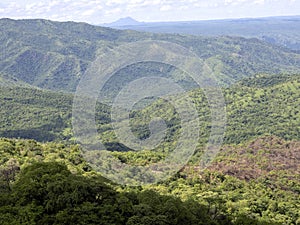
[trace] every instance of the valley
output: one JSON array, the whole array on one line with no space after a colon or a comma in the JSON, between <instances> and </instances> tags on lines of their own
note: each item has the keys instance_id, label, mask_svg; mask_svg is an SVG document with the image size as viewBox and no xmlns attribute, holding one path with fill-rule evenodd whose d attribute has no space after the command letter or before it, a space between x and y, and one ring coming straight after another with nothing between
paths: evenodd
<instances>
[{"instance_id":1,"label":"valley","mask_svg":"<svg viewBox=\"0 0 300 225\"><path fill-rule=\"evenodd\" d=\"M148 224L275 225L300 225L300 74L300 58L297 35L294 40L279 27L275 44L257 36L218 34L214 36L210 34L177 32L168 33L163 29L153 33L123 29L115 29L74 22L57 22L40 19L20 20L0 19L0 40L2 52L0 61L0 224ZM185 93L172 96L182 108L187 94L195 106L199 121L199 136L195 150L186 164L176 174L156 183L128 185L113 182L89 163L85 155L84 145L77 140L73 130L73 101L79 83L98 56L126 44L145 40L175 43L189 49L211 68L224 98L226 116L225 129L220 150L211 163L203 169L200 165L209 139L212 126L219 126L212 122L212 108L210 100L203 90L185 73L174 66L158 62L139 62L122 68L114 74L100 93L106 101L96 101L94 117L98 139L105 148L97 151L112 156L100 165L109 171L115 161L138 168L154 165L164 160L173 153L183 129L180 122L180 115L172 104L162 98L148 98L130 111L129 120L133 136L140 140L146 140L153 134L149 123L154 118L161 117L166 125L165 135L161 142L153 149L144 148L138 151L123 144L116 134L117 122L112 117L113 101L122 89L135 80L145 77L169 79L184 89ZM123 172L116 174L122 179L134 180L140 176L139 171ZM152 177L144 174L144 181L152 181ZM236 29L236 21L225 21L234 24L232 29ZM143 28L147 28L145 24L134 24ZM296 19L287 23L299 24ZM265 31L273 38L273 31Z\"/></svg>"}]
</instances>

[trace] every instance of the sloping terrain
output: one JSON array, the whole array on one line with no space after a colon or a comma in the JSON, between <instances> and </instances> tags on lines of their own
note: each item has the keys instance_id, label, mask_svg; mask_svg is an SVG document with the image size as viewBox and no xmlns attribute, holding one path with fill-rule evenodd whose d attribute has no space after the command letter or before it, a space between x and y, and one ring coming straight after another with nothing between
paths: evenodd
<instances>
[{"instance_id":1,"label":"sloping terrain","mask_svg":"<svg viewBox=\"0 0 300 225\"><path fill-rule=\"evenodd\" d=\"M280 188L292 190L299 193L300 192L300 188L299 184L291 183L289 181L300 179L300 169L299 165L300 159L300 145L299 141L286 141L275 136L267 136L262 138L257 139L235 146L224 146L213 164L209 166L210 170L221 172L221 173L237 177L240 179L251 180L266 178L266 176L269 180L269 185L279 186Z\"/></svg>"},{"instance_id":2,"label":"sloping terrain","mask_svg":"<svg viewBox=\"0 0 300 225\"><path fill-rule=\"evenodd\" d=\"M252 225L300 225L300 188L299 184L300 174L300 115L300 69L299 54L258 40L234 37L204 37L142 33L131 31L122 31L71 22L61 23L44 20L20 20L0 19L0 43L2 47L0 66L0 224L122 224L131 225L135 224ZM222 87L227 109L227 120L223 146L211 165L206 170L200 170L199 161L211 128L211 114L207 99L201 88L188 92L196 106L201 123L199 144L195 154L183 169L173 176L156 184L131 187L112 183L92 168L82 154L82 147L75 143L71 127L72 107L75 87L86 69L97 55L123 43L149 39L169 41L180 44L194 51L211 66L220 83L226 87ZM95 117L100 138L108 151L112 151L112 157L101 163L102 167L113 168L110 160L114 157L124 163L143 166L161 161L171 152L181 131L177 112L170 103L160 98L131 111L130 122L132 133L142 140L150 136L149 123L152 117L162 117L168 127L164 141L154 150L133 151L118 140L112 126L110 105L97 104ZM174 78L188 90L193 88L172 66L151 62L127 66L119 71L107 84L106 90L114 96L127 83L143 74ZM120 172L116 175L123 179L130 179L142 175L144 180L152 178L134 171L129 178L127 172ZM176 100L183 102L182 96L176 95Z\"/></svg>"},{"instance_id":3,"label":"sloping terrain","mask_svg":"<svg viewBox=\"0 0 300 225\"><path fill-rule=\"evenodd\" d=\"M275 135L288 140L299 140L299 129L300 125L299 114L299 97L299 75L284 75L272 76L263 75L243 80L230 88L223 89L226 104L227 116L226 134L225 132L224 143L240 143L262 135ZM1 119L0 134L4 137L11 137L32 138L41 141L64 140L72 140L72 134L71 125L72 105L73 95L60 92L45 91L26 87L4 87L0 89ZM159 116L165 119L169 129L169 132L165 140L165 144L171 144L175 137L178 124L178 119L172 106L159 100L141 110L134 110L132 113L132 131L140 138L144 138L149 136L149 124L151 116ZM96 120L98 124L98 131L101 138L107 145L110 150L116 150L123 151L128 149L120 145L112 129L110 115L110 107L103 105L97 104L97 109ZM201 136L200 143L205 143L209 134L210 124L210 112L206 98L204 94L201 90L191 91L191 96L196 104L201 122L200 132Z\"/></svg>"},{"instance_id":4,"label":"sloping terrain","mask_svg":"<svg viewBox=\"0 0 300 225\"><path fill-rule=\"evenodd\" d=\"M44 20L22 20L0 19L0 42L1 50L0 71L1 79L7 80L11 82L24 83L30 84L41 88L67 91L71 92L75 90L79 80L95 57L120 44L143 40L159 40L173 42L184 46L192 50L201 58L207 61L213 70L217 78L221 84L231 84L242 78L261 73L299 72L300 64L300 55L288 50L268 44L257 39L248 39L236 37L204 37L164 34L159 34L141 33L133 31L123 31L89 25L84 23L64 22L63 23ZM136 73L143 74L143 68Z\"/></svg>"},{"instance_id":5,"label":"sloping terrain","mask_svg":"<svg viewBox=\"0 0 300 225\"><path fill-rule=\"evenodd\" d=\"M187 167L172 178L158 184L140 187L122 187L111 183L92 170L82 157L79 146L59 143L39 143L32 140L0 139L0 154L1 158L0 175L0 217L3 224L29 222L33 224L72 221L76 223L89 221L90 224L97 224L101 221L117 224L134 224L141 220L141 224L151 221L158 221L162 224L182 224L182 220L190 224L222 224L287 225L299 223L299 162L299 141L285 141L277 137L271 136L250 141L242 145L225 145L214 163L206 170L200 171L194 166ZM183 210L188 214L183 215L178 212Z\"/></svg>"}]
</instances>

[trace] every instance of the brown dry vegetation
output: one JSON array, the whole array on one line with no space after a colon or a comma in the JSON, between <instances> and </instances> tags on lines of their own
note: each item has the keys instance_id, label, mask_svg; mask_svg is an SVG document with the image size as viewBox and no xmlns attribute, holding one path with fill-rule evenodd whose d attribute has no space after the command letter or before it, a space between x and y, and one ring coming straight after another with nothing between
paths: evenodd
<instances>
[{"instance_id":1,"label":"brown dry vegetation","mask_svg":"<svg viewBox=\"0 0 300 225\"><path fill-rule=\"evenodd\" d=\"M236 177L245 180L250 180L262 178L267 178L271 180L283 179L287 180L300 180L300 141L286 141L274 136L266 136L249 142L245 144L225 146L222 148L217 158L207 169Z\"/></svg>"}]
</instances>

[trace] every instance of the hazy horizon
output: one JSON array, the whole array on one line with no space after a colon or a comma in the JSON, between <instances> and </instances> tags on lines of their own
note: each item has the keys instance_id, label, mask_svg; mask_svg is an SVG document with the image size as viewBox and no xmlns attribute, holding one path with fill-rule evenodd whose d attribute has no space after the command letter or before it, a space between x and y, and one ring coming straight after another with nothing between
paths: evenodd
<instances>
[{"instance_id":1,"label":"hazy horizon","mask_svg":"<svg viewBox=\"0 0 300 225\"><path fill-rule=\"evenodd\" d=\"M131 0L127 1L119 0L105 0L107 1L95 0L90 1L86 0L71 1L73 0L48 0L44 1L30 0L26 1L16 0L12 1L4 0L0 4L0 18L23 19L46 19L58 21L66 21L85 22L95 24L111 23L121 18L130 17L141 22L158 22L189 21L212 20L229 19L254 18L280 16L295 16L299 15L300 9L300 1L294 0L213 0L208 2L201 0L180 0L176 1L170 0Z\"/></svg>"},{"instance_id":2,"label":"hazy horizon","mask_svg":"<svg viewBox=\"0 0 300 225\"><path fill-rule=\"evenodd\" d=\"M228 18L224 18L208 19L190 20L176 20L166 21L168 20L162 21L144 21L136 19L135 18L131 16L121 17L115 20L110 22L111 23L124 19L132 19L138 22L145 23L150 23L171 22L189 22L206 21L210 21L227 20L231 20L248 19L261 19L265 18L288 17L300 17L300 14L296 14L292 15L282 15L266 16L248 17L244 17Z\"/></svg>"}]
</instances>

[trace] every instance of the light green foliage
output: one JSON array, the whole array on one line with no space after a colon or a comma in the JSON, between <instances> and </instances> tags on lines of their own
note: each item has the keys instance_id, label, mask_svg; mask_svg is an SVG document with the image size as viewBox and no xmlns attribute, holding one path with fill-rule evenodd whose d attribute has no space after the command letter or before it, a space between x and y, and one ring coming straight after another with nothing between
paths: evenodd
<instances>
[{"instance_id":1,"label":"light green foliage","mask_svg":"<svg viewBox=\"0 0 300 225\"><path fill-rule=\"evenodd\" d=\"M231 165L228 161L228 155L233 160L245 162L244 158L258 157L252 162L247 159L249 169L261 161L273 151L277 154L277 148L283 150L289 146L297 147L300 142L284 142L278 138L272 139L265 138L249 143L230 146L225 146L221 153L212 166L203 171L199 171L196 166L189 165L169 180L157 184L134 188L117 186L112 184L92 170L83 159L78 145L68 145L56 143L40 143L30 140L0 139L0 146L1 158L4 159L1 170L0 217L5 223L38 224L61 224L69 221L73 223L96 224L100 222L112 224L145 224L149 223L170 224L284 224L295 224L299 217L299 189L297 170L280 170L280 165L273 161L274 165L269 173L257 173L255 179L245 180L239 177L244 173L248 173L242 167L239 171L229 170L233 175L226 175L226 168ZM113 153L119 158L125 157L126 163L131 163L136 160L143 165L151 162L147 161L140 155L133 155L122 153ZM152 152L151 159L158 160L160 155ZM11 176L6 179L4 171L12 171ZM218 171L217 165L224 162L223 170ZM249 154L250 150L254 152L256 148L262 149L256 153ZM240 150L240 155L234 154L236 148ZM288 181L291 185L285 185Z\"/></svg>"}]
</instances>

